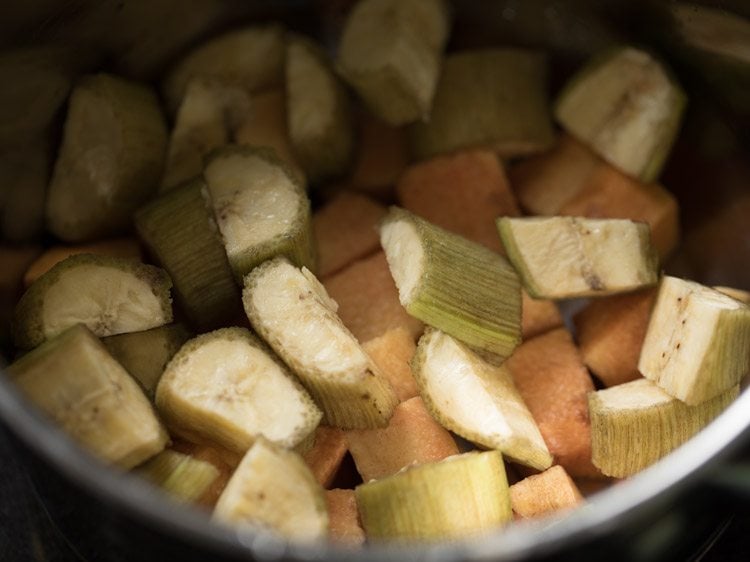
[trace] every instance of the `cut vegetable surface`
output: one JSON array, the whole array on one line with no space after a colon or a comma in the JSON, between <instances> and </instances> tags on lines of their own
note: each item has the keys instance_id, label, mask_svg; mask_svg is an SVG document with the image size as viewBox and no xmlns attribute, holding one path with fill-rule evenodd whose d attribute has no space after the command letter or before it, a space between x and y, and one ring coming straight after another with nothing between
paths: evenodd
<instances>
[{"instance_id":1,"label":"cut vegetable surface","mask_svg":"<svg viewBox=\"0 0 750 562\"><path fill-rule=\"evenodd\" d=\"M358 512L354 490L346 489L333 489L325 492L330 524L329 537L333 542L346 546L361 546L365 540L365 534L359 522Z\"/></svg>"},{"instance_id":2,"label":"cut vegetable surface","mask_svg":"<svg viewBox=\"0 0 750 562\"><path fill-rule=\"evenodd\" d=\"M467 453L453 456L436 463L431 463L409 468L395 475L358 486L355 491L363 527L369 539L440 541L452 540L484 534L496 529L511 520L511 510L507 480L501 454L497 451Z\"/></svg>"},{"instance_id":3,"label":"cut vegetable surface","mask_svg":"<svg viewBox=\"0 0 750 562\"><path fill-rule=\"evenodd\" d=\"M698 404L733 388L750 369L750 307L714 289L675 277L665 276L662 280L646 334L638 366L641 373L671 395L690 405Z\"/></svg>"},{"instance_id":4,"label":"cut vegetable surface","mask_svg":"<svg viewBox=\"0 0 750 562\"><path fill-rule=\"evenodd\" d=\"M440 228L400 208L393 207L381 227L381 240L402 304L410 314L471 346L505 357L509 355L520 341L521 294L518 276L504 258L482 246Z\"/></svg>"},{"instance_id":5,"label":"cut vegetable surface","mask_svg":"<svg viewBox=\"0 0 750 562\"><path fill-rule=\"evenodd\" d=\"M624 292L656 284L658 280L658 260L651 244L648 225L627 220L602 220L571 217L558 217L535 218L502 218L497 221L498 229L509 258L523 280L524 287L532 297L557 299Z\"/></svg>"},{"instance_id":6,"label":"cut vegetable surface","mask_svg":"<svg viewBox=\"0 0 750 562\"><path fill-rule=\"evenodd\" d=\"M301 454L317 481L325 488L330 487L347 452L347 444L345 432L339 428L319 425L313 435L311 447Z\"/></svg>"},{"instance_id":7,"label":"cut vegetable surface","mask_svg":"<svg viewBox=\"0 0 750 562\"><path fill-rule=\"evenodd\" d=\"M564 128L622 171L647 183L658 177L678 132L686 101L685 94L661 63L646 52L630 47L624 47L596 57L571 78L556 102L555 116Z\"/></svg>"},{"instance_id":8,"label":"cut vegetable surface","mask_svg":"<svg viewBox=\"0 0 750 562\"><path fill-rule=\"evenodd\" d=\"M257 265L276 255L284 255L297 265L314 268L314 244L311 229L310 204L304 189L291 174L289 170L270 150L245 147L226 147L216 151L210 156L204 171L204 175L229 262L239 281Z\"/></svg>"},{"instance_id":9,"label":"cut vegetable surface","mask_svg":"<svg viewBox=\"0 0 750 562\"><path fill-rule=\"evenodd\" d=\"M556 465L540 474L530 476L510 486L511 505L515 514L522 518L535 517L574 507L583 501L583 497L575 484L563 467Z\"/></svg>"},{"instance_id":10,"label":"cut vegetable surface","mask_svg":"<svg viewBox=\"0 0 750 562\"><path fill-rule=\"evenodd\" d=\"M338 66L345 79L351 84L371 110L393 126L422 119L429 115L439 73L442 51L449 32L448 4L442 0L361 0L352 10L348 17L339 46Z\"/></svg>"},{"instance_id":11,"label":"cut vegetable surface","mask_svg":"<svg viewBox=\"0 0 750 562\"><path fill-rule=\"evenodd\" d=\"M269 529L288 539L303 541L324 540L328 531L328 516L324 492L298 454L273 445L261 438L247 452L228 483L215 508L213 519L237 525Z\"/></svg>"},{"instance_id":12,"label":"cut vegetable surface","mask_svg":"<svg viewBox=\"0 0 750 562\"><path fill-rule=\"evenodd\" d=\"M397 402L393 390L358 343L336 315L336 304L327 294L324 288L308 270L296 268L283 258L276 258L255 269L247 276L243 296L245 310L253 327L300 378L324 413L327 424L345 428L368 428L385 426Z\"/></svg>"},{"instance_id":13,"label":"cut vegetable surface","mask_svg":"<svg viewBox=\"0 0 750 562\"><path fill-rule=\"evenodd\" d=\"M142 204L157 187L165 153L167 140L166 125L154 93L145 86L105 74L99 74L83 78L73 92L69 104L62 142L49 189L46 208L47 225L51 232L66 241L81 241L113 233L123 229L130 223L132 213Z\"/></svg>"},{"instance_id":14,"label":"cut vegetable surface","mask_svg":"<svg viewBox=\"0 0 750 562\"><path fill-rule=\"evenodd\" d=\"M192 441L216 443L242 455L260 436L285 447L294 447L311 435L323 415L299 383L259 340L244 328L224 328L198 337L185 344L169 363L157 387L156 398L157 408L172 431Z\"/></svg>"},{"instance_id":15,"label":"cut vegetable surface","mask_svg":"<svg viewBox=\"0 0 750 562\"><path fill-rule=\"evenodd\" d=\"M130 469L160 452L169 440L168 436L156 417L150 403L139 386L87 328L77 325L48 341L7 368L8 372L23 394L53 420L73 439L101 460L124 469Z\"/></svg>"},{"instance_id":16,"label":"cut vegetable surface","mask_svg":"<svg viewBox=\"0 0 750 562\"><path fill-rule=\"evenodd\" d=\"M162 489L178 501L185 502L199 502L210 490L213 485L220 477L220 472L212 463L194 458L189 455L168 449L157 455L138 468L135 472Z\"/></svg>"},{"instance_id":17,"label":"cut vegetable surface","mask_svg":"<svg viewBox=\"0 0 750 562\"><path fill-rule=\"evenodd\" d=\"M172 312L170 294L171 281L163 270L131 260L80 253L57 264L30 286L16 306L13 321L14 340L17 346L23 349L31 348L79 323L85 324L99 337L145 330L169 323L172 319Z\"/></svg>"},{"instance_id":18,"label":"cut vegetable surface","mask_svg":"<svg viewBox=\"0 0 750 562\"><path fill-rule=\"evenodd\" d=\"M539 470L544 470L552 464L552 458L537 425L514 384L510 374L505 367L491 365L456 340L438 330L428 330L420 340L413 363L414 374L428 410L441 424L464 438L485 448L499 449L504 456L514 461Z\"/></svg>"},{"instance_id":19,"label":"cut vegetable surface","mask_svg":"<svg viewBox=\"0 0 750 562\"><path fill-rule=\"evenodd\" d=\"M689 406L665 392L650 380L641 379L589 394L589 408L591 419L592 443L592 461L606 475L618 477L630 476L652 464L686 441L706 425L720 413L737 397L739 390L737 386L695 406Z\"/></svg>"}]
</instances>

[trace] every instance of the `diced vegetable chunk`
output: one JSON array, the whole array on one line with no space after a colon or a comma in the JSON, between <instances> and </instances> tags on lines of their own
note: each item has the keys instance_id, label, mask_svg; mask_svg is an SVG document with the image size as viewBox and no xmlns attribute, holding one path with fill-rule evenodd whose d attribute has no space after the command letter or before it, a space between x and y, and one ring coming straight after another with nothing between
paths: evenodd
<instances>
[{"instance_id":1,"label":"diced vegetable chunk","mask_svg":"<svg viewBox=\"0 0 750 562\"><path fill-rule=\"evenodd\" d=\"M579 505L583 500L581 493L573 481L562 466L556 465L539 474L530 476L510 486L511 505L514 513L521 518L531 518L556 512L563 509L568 509Z\"/></svg>"}]
</instances>

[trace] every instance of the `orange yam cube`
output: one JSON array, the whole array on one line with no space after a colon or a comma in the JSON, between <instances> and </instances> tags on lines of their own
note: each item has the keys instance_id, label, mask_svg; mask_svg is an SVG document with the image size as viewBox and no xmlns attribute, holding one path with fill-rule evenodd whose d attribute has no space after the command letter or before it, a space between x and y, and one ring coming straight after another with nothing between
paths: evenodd
<instances>
[{"instance_id":1,"label":"orange yam cube","mask_svg":"<svg viewBox=\"0 0 750 562\"><path fill-rule=\"evenodd\" d=\"M641 377L637 367L651 312L656 293L656 289L648 289L643 291L595 299L575 316L574 320L579 346L584 362L606 387L622 384Z\"/></svg>"},{"instance_id":2,"label":"orange yam cube","mask_svg":"<svg viewBox=\"0 0 750 562\"><path fill-rule=\"evenodd\" d=\"M394 328L402 327L416 340L423 330L422 322L409 315L399 301L398 291L390 271L384 252L381 251L368 258L357 261L338 273L322 281L329 295L338 303L338 314L344 324L361 343L377 337Z\"/></svg>"},{"instance_id":3,"label":"orange yam cube","mask_svg":"<svg viewBox=\"0 0 750 562\"><path fill-rule=\"evenodd\" d=\"M368 256L381 248L377 226L387 212L385 207L365 196L347 191L343 191L313 215L312 221L314 235L317 247L318 265L318 277L325 277L341 269L355 260Z\"/></svg>"},{"instance_id":4,"label":"orange yam cube","mask_svg":"<svg viewBox=\"0 0 750 562\"><path fill-rule=\"evenodd\" d=\"M574 507L583 501L583 497L575 484L562 466L556 465L539 474L530 476L510 486L511 505L514 513L521 518L532 518L551 513L563 509Z\"/></svg>"},{"instance_id":5,"label":"orange yam cube","mask_svg":"<svg viewBox=\"0 0 750 562\"><path fill-rule=\"evenodd\" d=\"M364 343L363 347L365 351L371 358L391 385L400 401L404 401L419 395L419 391L411 369L410 363L416 350L416 345L412 336L406 329L399 327L388 331L383 334Z\"/></svg>"},{"instance_id":6,"label":"orange yam cube","mask_svg":"<svg viewBox=\"0 0 750 562\"><path fill-rule=\"evenodd\" d=\"M353 189L366 193L384 200L389 199L396 181L406 167L409 161L409 149L405 129L401 127L394 127L367 112L362 112L360 123L359 141L349 182Z\"/></svg>"},{"instance_id":7,"label":"orange yam cube","mask_svg":"<svg viewBox=\"0 0 750 562\"><path fill-rule=\"evenodd\" d=\"M542 299L535 299L528 295L526 291L522 289L522 338L525 340L563 325L563 319L558 307L554 301Z\"/></svg>"},{"instance_id":8,"label":"orange yam cube","mask_svg":"<svg viewBox=\"0 0 750 562\"><path fill-rule=\"evenodd\" d=\"M522 343L505 363L520 393L538 426L555 463L562 465L571 476L598 476L602 474L591 463L591 430L588 412L587 394L594 390L594 385L569 332L564 328L558 328Z\"/></svg>"},{"instance_id":9,"label":"orange yam cube","mask_svg":"<svg viewBox=\"0 0 750 562\"><path fill-rule=\"evenodd\" d=\"M140 260L142 256L138 241L132 238L118 238L116 239L104 240L87 244L71 246L59 246L51 247L38 257L29 267L24 276L24 284L26 288L56 264L73 255L88 253L91 254Z\"/></svg>"},{"instance_id":10,"label":"orange yam cube","mask_svg":"<svg viewBox=\"0 0 750 562\"><path fill-rule=\"evenodd\" d=\"M388 426L384 428L346 431L349 449L357 468L364 482L394 474L406 466L436 461L458 453L458 448L451 434L432 418L420 397L415 397L397 405Z\"/></svg>"},{"instance_id":11,"label":"orange yam cube","mask_svg":"<svg viewBox=\"0 0 750 562\"><path fill-rule=\"evenodd\" d=\"M329 536L330 540L343 546L361 546L365 540L365 533L359 521L359 515L354 490L342 489L334 489L325 491L325 496L328 510L329 522Z\"/></svg>"},{"instance_id":12,"label":"orange yam cube","mask_svg":"<svg viewBox=\"0 0 750 562\"><path fill-rule=\"evenodd\" d=\"M435 224L498 252L504 252L495 221L500 216L519 216L519 210L502 165L494 151L476 149L437 157L411 166L400 178L396 188L398 200L403 207Z\"/></svg>"},{"instance_id":13,"label":"orange yam cube","mask_svg":"<svg viewBox=\"0 0 750 562\"><path fill-rule=\"evenodd\" d=\"M531 214L577 216L592 218L624 218L648 223L651 228L652 241L660 256L664 257L674 249L679 240L679 209L675 197L661 186L654 184L644 184L620 172L570 136L564 134L559 144L550 152L524 161L511 171L512 184L522 207Z\"/></svg>"},{"instance_id":14,"label":"orange yam cube","mask_svg":"<svg viewBox=\"0 0 750 562\"><path fill-rule=\"evenodd\" d=\"M302 453L303 459L311 470L317 481L325 488L329 487L333 481L347 451L347 442L345 432L338 428L323 426L318 426L315 431L313 445L306 451Z\"/></svg>"}]
</instances>

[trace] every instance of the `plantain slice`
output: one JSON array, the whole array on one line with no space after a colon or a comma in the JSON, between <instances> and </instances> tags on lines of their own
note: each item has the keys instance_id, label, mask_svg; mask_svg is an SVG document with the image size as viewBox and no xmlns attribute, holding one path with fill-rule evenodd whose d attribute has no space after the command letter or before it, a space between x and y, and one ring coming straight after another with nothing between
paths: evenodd
<instances>
[{"instance_id":1,"label":"plantain slice","mask_svg":"<svg viewBox=\"0 0 750 562\"><path fill-rule=\"evenodd\" d=\"M510 373L505 367L492 365L451 337L439 331L428 328L425 334L420 338L416 354L412 362L412 369L427 409L440 424L466 439L482 447L497 449L514 461L538 470L545 470L551 466L552 458L537 425L514 384Z\"/></svg>"},{"instance_id":2,"label":"plantain slice","mask_svg":"<svg viewBox=\"0 0 750 562\"><path fill-rule=\"evenodd\" d=\"M622 219L591 219L576 217L540 217L518 218L503 217L497 220L498 229L509 258L523 280L524 287L533 298L559 299L595 295L599 296L630 291L657 284L658 280L658 258L652 245L648 224Z\"/></svg>"},{"instance_id":3,"label":"plantain slice","mask_svg":"<svg viewBox=\"0 0 750 562\"><path fill-rule=\"evenodd\" d=\"M391 125L400 125L428 117L439 73L442 52L449 33L450 20L448 4L442 0L364 0L357 3L348 16L339 47L338 67L343 76L359 94L372 112L378 115Z\"/></svg>"},{"instance_id":4,"label":"plantain slice","mask_svg":"<svg viewBox=\"0 0 750 562\"><path fill-rule=\"evenodd\" d=\"M484 247L438 227L398 207L392 207L380 229L381 243L398 290L400 302L411 315L469 345L506 358L521 341L521 300L520 281L514 270L504 258Z\"/></svg>"},{"instance_id":5,"label":"plantain slice","mask_svg":"<svg viewBox=\"0 0 750 562\"><path fill-rule=\"evenodd\" d=\"M7 371L25 396L45 413L76 441L101 460L124 469L130 469L160 452L168 441L168 436L156 417L151 405L139 386L87 328L77 324L27 354L8 367Z\"/></svg>"},{"instance_id":6,"label":"plantain slice","mask_svg":"<svg viewBox=\"0 0 750 562\"><path fill-rule=\"evenodd\" d=\"M164 420L173 432L193 442L217 444L243 455L260 435L284 447L294 447L311 435L322 418L322 413L299 383L259 340L244 328L225 328L196 337L184 345L168 364L156 390L156 405Z\"/></svg>"},{"instance_id":7,"label":"plantain slice","mask_svg":"<svg viewBox=\"0 0 750 562\"><path fill-rule=\"evenodd\" d=\"M690 406L671 396L647 379L638 379L631 382L591 393L588 397L592 439L592 462L606 475L616 477L627 477L649 466L685 442L724 410L739 395L739 386L735 386L711 399L694 406Z\"/></svg>"},{"instance_id":8,"label":"plantain slice","mask_svg":"<svg viewBox=\"0 0 750 562\"><path fill-rule=\"evenodd\" d=\"M394 475L358 486L355 491L363 527L369 539L438 541L453 540L485 534L509 522L512 518L509 490L502 457L499 451L468 452L450 457L438 462L409 467Z\"/></svg>"},{"instance_id":9,"label":"plantain slice","mask_svg":"<svg viewBox=\"0 0 750 562\"><path fill-rule=\"evenodd\" d=\"M347 92L331 69L324 52L312 42L300 36L296 36L287 44L286 57L286 90L288 129L293 151L309 180L314 183L327 177L342 175L350 162L353 151L353 128Z\"/></svg>"},{"instance_id":10,"label":"plantain slice","mask_svg":"<svg viewBox=\"0 0 750 562\"><path fill-rule=\"evenodd\" d=\"M232 146L218 149L209 158L204 171L204 175L212 203L217 224L222 236L229 263L239 281L256 266L275 255L283 255L297 265L314 268L314 245L311 222L310 203L303 188L289 169L271 150Z\"/></svg>"},{"instance_id":11,"label":"plantain slice","mask_svg":"<svg viewBox=\"0 0 750 562\"><path fill-rule=\"evenodd\" d=\"M174 499L181 502L199 502L210 490L220 476L220 471L211 463L174 450L166 449L136 469L135 473L161 488Z\"/></svg>"},{"instance_id":12,"label":"plantain slice","mask_svg":"<svg viewBox=\"0 0 750 562\"><path fill-rule=\"evenodd\" d=\"M170 295L171 281L163 270L133 260L88 254L78 254L61 261L40 277L30 286L16 305L13 318L13 333L15 345L22 349L29 349L79 323L85 324L98 337L145 330L172 322L172 312Z\"/></svg>"},{"instance_id":13,"label":"plantain slice","mask_svg":"<svg viewBox=\"0 0 750 562\"><path fill-rule=\"evenodd\" d=\"M647 52L629 46L610 51L593 59L568 82L556 102L555 117L565 129L618 169L647 183L657 179L678 133L687 100L684 92L662 64Z\"/></svg>"},{"instance_id":14,"label":"plantain slice","mask_svg":"<svg viewBox=\"0 0 750 562\"><path fill-rule=\"evenodd\" d=\"M139 235L156 259L169 274L173 282L177 299L192 325L200 330L213 329L225 323L236 315L241 308L239 289L234 279L208 199L206 184L202 179L197 178L162 195L138 211L135 218L135 225Z\"/></svg>"},{"instance_id":15,"label":"plantain slice","mask_svg":"<svg viewBox=\"0 0 750 562\"><path fill-rule=\"evenodd\" d=\"M102 338L102 342L110 353L142 386L147 396L153 398L158 382L162 375L167 364L175 354L190 336L186 328L178 322L143 331L133 332L110 336Z\"/></svg>"},{"instance_id":16,"label":"plantain slice","mask_svg":"<svg viewBox=\"0 0 750 562\"><path fill-rule=\"evenodd\" d=\"M63 240L74 242L100 237L122 230L129 225L133 213L156 189L162 169L167 140L167 130L156 96L147 86L105 74L98 74L82 78L71 95L61 146L49 188L46 211L48 229Z\"/></svg>"},{"instance_id":17,"label":"plantain slice","mask_svg":"<svg viewBox=\"0 0 750 562\"><path fill-rule=\"evenodd\" d=\"M639 371L669 394L690 405L695 405L712 398L734 387L750 369L750 307L743 303L714 289L689 281L666 275L662 280L643 344L638 365Z\"/></svg>"},{"instance_id":18,"label":"plantain slice","mask_svg":"<svg viewBox=\"0 0 750 562\"><path fill-rule=\"evenodd\" d=\"M297 453L275 446L261 438L246 453L217 502L214 512L214 519L239 526L249 525L269 529L288 539L307 542L325 539L328 532L328 514L323 490L301 458Z\"/></svg>"},{"instance_id":19,"label":"plantain slice","mask_svg":"<svg viewBox=\"0 0 750 562\"><path fill-rule=\"evenodd\" d=\"M348 429L380 428L386 425L398 401L392 388L354 337L344 326L336 314L337 305L327 294L324 288L308 270L296 268L283 258L276 258L261 265L246 277L243 298L246 313L253 327L300 378L305 386L324 412L326 424Z\"/></svg>"},{"instance_id":20,"label":"plantain slice","mask_svg":"<svg viewBox=\"0 0 750 562\"><path fill-rule=\"evenodd\" d=\"M195 78L206 78L220 81L227 85L240 87L251 93L263 89L283 84L284 47L284 28L277 24L260 26L252 26L227 32L199 45L177 62L167 75L162 84L162 91L170 114L174 114L182 101L189 83Z\"/></svg>"}]
</instances>

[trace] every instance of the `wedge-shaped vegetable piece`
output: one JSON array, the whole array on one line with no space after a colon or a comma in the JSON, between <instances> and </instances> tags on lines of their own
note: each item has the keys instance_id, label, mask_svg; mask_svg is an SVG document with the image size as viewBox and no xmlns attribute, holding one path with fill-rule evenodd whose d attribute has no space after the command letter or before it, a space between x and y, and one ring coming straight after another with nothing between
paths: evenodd
<instances>
[{"instance_id":1,"label":"wedge-shaped vegetable piece","mask_svg":"<svg viewBox=\"0 0 750 562\"><path fill-rule=\"evenodd\" d=\"M287 167L269 150L244 147L226 147L216 151L211 155L204 171L204 175L229 262L237 278L241 282L245 275L262 262L277 255L283 255L298 266L314 267L314 244L311 227L310 204L303 187L296 181Z\"/></svg>"},{"instance_id":2,"label":"wedge-shaped vegetable piece","mask_svg":"<svg viewBox=\"0 0 750 562\"><path fill-rule=\"evenodd\" d=\"M696 406L689 406L666 393L650 380L640 379L628 383L589 394L589 410L591 419L593 463L606 475L618 477L630 476L654 463L686 441L706 425L720 413L738 396L740 387L736 386Z\"/></svg>"},{"instance_id":3,"label":"wedge-shaped vegetable piece","mask_svg":"<svg viewBox=\"0 0 750 562\"><path fill-rule=\"evenodd\" d=\"M745 304L750 305L750 292L730 287L719 286L715 286L714 289L741 302Z\"/></svg>"},{"instance_id":4,"label":"wedge-shaped vegetable piece","mask_svg":"<svg viewBox=\"0 0 750 562\"><path fill-rule=\"evenodd\" d=\"M450 457L441 461L412 467L392 476L358 486L355 491L363 527L370 539L390 539L395 541L416 540L434 541L459 539L488 533L509 522L512 517L507 479L501 454L497 451L467 453Z\"/></svg>"},{"instance_id":5,"label":"wedge-shaped vegetable piece","mask_svg":"<svg viewBox=\"0 0 750 562\"><path fill-rule=\"evenodd\" d=\"M541 53L520 49L484 49L455 53L445 58L429 121L412 125L410 132L410 142L413 155L420 159L472 147L492 148L504 157L521 156L542 151L553 145L554 133L549 106L546 81L547 65L545 57Z\"/></svg>"},{"instance_id":6,"label":"wedge-shaped vegetable piece","mask_svg":"<svg viewBox=\"0 0 750 562\"><path fill-rule=\"evenodd\" d=\"M442 51L449 33L450 20L447 3L442 0L363 0L356 5L349 14L339 47L338 67L344 77L360 95L371 111L394 126L426 118L429 114L439 74Z\"/></svg>"},{"instance_id":7,"label":"wedge-shaped vegetable piece","mask_svg":"<svg viewBox=\"0 0 750 562\"><path fill-rule=\"evenodd\" d=\"M260 341L244 328L224 328L195 338L184 345L167 366L156 390L156 405L165 422L176 433L192 441L214 443L243 454L261 436L284 447L297 446L314 431L323 415L297 381Z\"/></svg>"},{"instance_id":8,"label":"wedge-shaped vegetable piece","mask_svg":"<svg viewBox=\"0 0 750 562\"><path fill-rule=\"evenodd\" d=\"M201 330L216 328L234 316L241 307L239 289L234 278L207 199L206 186L202 179L198 178L160 196L138 212L135 219L136 228L140 237L153 255L169 274L174 284L177 301L185 312L191 324Z\"/></svg>"},{"instance_id":9,"label":"wedge-shaped vegetable piece","mask_svg":"<svg viewBox=\"0 0 750 562\"><path fill-rule=\"evenodd\" d=\"M166 125L154 93L145 86L105 74L99 74L83 78L74 90L69 103L62 143L49 188L46 212L48 229L65 241L81 241L106 235L124 229L130 222L132 213L142 204L157 187L162 168L167 139Z\"/></svg>"},{"instance_id":10,"label":"wedge-shaped vegetable piece","mask_svg":"<svg viewBox=\"0 0 750 562\"><path fill-rule=\"evenodd\" d=\"M136 473L162 489L175 499L182 502L199 502L210 490L214 483L220 476L220 472L213 464L170 449L166 449L137 469Z\"/></svg>"},{"instance_id":11,"label":"wedge-shaped vegetable piece","mask_svg":"<svg viewBox=\"0 0 750 562\"><path fill-rule=\"evenodd\" d=\"M440 228L400 208L393 207L381 227L381 240L402 304L410 314L471 346L506 358L520 342L521 296L519 277L504 258L482 246Z\"/></svg>"},{"instance_id":12,"label":"wedge-shaped vegetable piece","mask_svg":"<svg viewBox=\"0 0 750 562\"><path fill-rule=\"evenodd\" d=\"M174 114L182 101L187 87L193 78L200 77L214 79L233 86L239 86L251 92L282 84L285 46L284 31L281 26L272 24L265 26L255 26L229 31L198 46L178 62L167 75L162 85L162 89L169 112Z\"/></svg>"},{"instance_id":13,"label":"wedge-shaped vegetable piece","mask_svg":"<svg viewBox=\"0 0 750 562\"><path fill-rule=\"evenodd\" d=\"M145 330L172 322L172 312L170 294L171 282L164 270L132 260L87 254L78 254L70 257L57 264L30 286L16 306L13 319L14 342L19 348L29 349L79 323L85 324L98 337Z\"/></svg>"},{"instance_id":14,"label":"wedge-shaped vegetable piece","mask_svg":"<svg viewBox=\"0 0 750 562\"><path fill-rule=\"evenodd\" d=\"M213 149L229 143L233 125L241 116L249 111L250 96L243 88L230 86L215 80L196 78L189 83L175 120L169 143L164 172L160 189L164 191L193 178L203 171L203 159Z\"/></svg>"},{"instance_id":15,"label":"wedge-shaped vegetable piece","mask_svg":"<svg viewBox=\"0 0 750 562\"><path fill-rule=\"evenodd\" d=\"M301 453L304 460L317 480L325 489L330 487L347 452L348 448L345 432L339 428L319 425L313 434L312 445L308 450Z\"/></svg>"},{"instance_id":16,"label":"wedge-shaped vegetable piece","mask_svg":"<svg viewBox=\"0 0 750 562\"><path fill-rule=\"evenodd\" d=\"M182 346L191 337L188 331L182 324L174 323L147 330L116 335L103 338L102 342L115 359L141 384L148 397L153 398L158 383L167 364Z\"/></svg>"},{"instance_id":17,"label":"wedge-shaped vegetable piece","mask_svg":"<svg viewBox=\"0 0 750 562\"><path fill-rule=\"evenodd\" d=\"M347 92L331 68L325 54L317 45L301 36L296 36L287 43L285 68L288 129L294 153L310 181L315 182L328 177L341 175L350 163L353 150L353 129Z\"/></svg>"},{"instance_id":18,"label":"wedge-shaped vegetable piece","mask_svg":"<svg viewBox=\"0 0 750 562\"><path fill-rule=\"evenodd\" d=\"M734 387L750 369L750 307L718 291L687 280L666 276L662 280L646 334L638 365L639 371L669 394L690 405L695 405L712 398Z\"/></svg>"},{"instance_id":19,"label":"wedge-shaped vegetable piece","mask_svg":"<svg viewBox=\"0 0 750 562\"><path fill-rule=\"evenodd\" d=\"M124 469L130 469L160 452L168 442L168 436L156 417L150 403L139 386L107 351L95 336L85 326L77 325L48 341L8 367L7 371L25 396L45 413L76 441L101 460Z\"/></svg>"},{"instance_id":20,"label":"wedge-shaped vegetable piece","mask_svg":"<svg viewBox=\"0 0 750 562\"><path fill-rule=\"evenodd\" d=\"M359 522L358 512L354 490L346 489L333 489L325 492L330 524L329 533L330 540L340 545L352 547L362 545L365 540L365 534Z\"/></svg>"},{"instance_id":21,"label":"wedge-shaped vegetable piece","mask_svg":"<svg viewBox=\"0 0 750 562\"><path fill-rule=\"evenodd\" d=\"M551 466L552 458L537 425L514 384L510 374L505 367L491 365L456 340L437 330L429 329L420 340L413 363L413 371L425 403L432 416L444 426L464 438L483 447L497 449L510 459L538 470L544 470Z\"/></svg>"},{"instance_id":22,"label":"wedge-shaped vegetable piece","mask_svg":"<svg viewBox=\"0 0 750 562\"><path fill-rule=\"evenodd\" d=\"M651 243L648 225L627 220L608 219L603 220L574 217L501 218L496 222L509 259L523 280L524 287L532 297L558 299L625 292L656 284L658 280L658 261Z\"/></svg>"},{"instance_id":23,"label":"wedge-shaped vegetable piece","mask_svg":"<svg viewBox=\"0 0 750 562\"><path fill-rule=\"evenodd\" d=\"M175 451L187 455L196 460L207 462L214 466L218 472L218 476L197 502L204 507L213 508L236 468L240 463L242 456L222 448L215 444L208 445L202 444L197 444L175 438L169 448Z\"/></svg>"},{"instance_id":24,"label":"wedge-shaped vegetable piece","mask_svg":"<svg viewBox=\"0 0 750 562\"><path fill-rule=\"evenodd\" d=\"M300 378L324 413L327 424L347 429L381 427L386 425L397 402L393 389L379 372L376 366L336 315L336 303L329 297L324 288L308 270L296 268L283 258L276 258L261 265L246 277L243 298L246 313L253 327Z\"/></svg>"},{"instance_id":25,"label":"wedge-shaped vegetable piece","mask_svg":"<svg viewBox=\"0 0 750 562\"><path fill-rule=\"evenodd\" d=\"M510 486L510 495L513 512L521 518L529 518L544 515L576 506L582 502L583 498L576 485L562 466L556 465L539 474L530 476Z\"/></svg>"},{"instance_id":26,"label":"wedge-shaped vegetable piece","mask_svg":"<svg viewBox=\"0 0 750 562\"><path fill-rule=\"evenodd\" d=\"M364 342L363 347L390 383L398 398L402 402L419 395L419 391L411 369L410 364L416 350L414 338L404 327L398 327L389 330L379 336Z\"/></svg>"},{"instance_id":27,"label":"wedge-shaped vegetable piece","mask_svg":"<svg viewBox=\"0 0 750 562\"><path fill-rule=\"evenodd\" d=\"M556 102L555 117L566 130L586 144L606 160L627 174L648 183L658 177L678 132L686 101L685 94L663 65L646 52L630 47L624 47L596 57L570 79Z\"/></svg>"},{"instance_id":28,"label":"wedge-shaped vegetable piece","mask_svg":"<svg viewBox=\"0 0 750 562\"><path fill-rule=\"evenodd\" d=\"M324 492L298 454L271 444L264 439L258 439L244 456L217 503L214 513L214 519L239 526L250 525L267 528L290 540L307 541L324 539L328 532L328 516Z\"/></svg>"}]
</instances>

